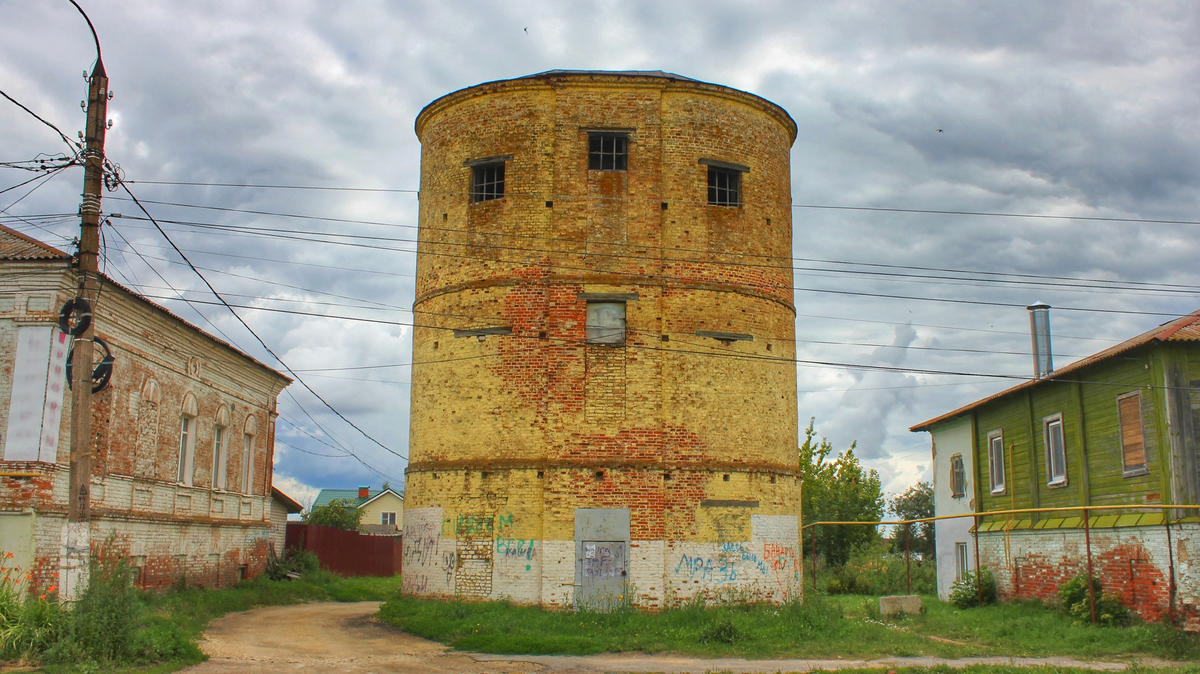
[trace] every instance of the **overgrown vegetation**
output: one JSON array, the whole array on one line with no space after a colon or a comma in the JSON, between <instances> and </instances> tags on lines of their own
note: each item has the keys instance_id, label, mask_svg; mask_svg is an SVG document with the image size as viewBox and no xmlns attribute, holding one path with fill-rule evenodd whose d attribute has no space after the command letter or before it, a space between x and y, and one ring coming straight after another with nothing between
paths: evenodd
<instances>
[{"instance_id":1,"label":"overgrown vegetation","mask_svg":"<svg viewBox=\"0 0 1200 674\"><path fill-rule=\"evenodd\" d=\"M1057 590L1061 608L1068 615L1090 621L1092 617L1092 600L1094 596L1096 623L1103 625L1128 625L1133 617L1131 611L1121 603L1119 597L1110 593L1104 593L1100 580L1094 576L1090 577L1093 592L1089 596L1087 573L1080 573Z\"/></svg>"},{"instance_id":2,"label":"overgrown vegetation","mask_svg":"<svg viewBox=\"0 0 1200 674\"><path fill-rule=\"evenodd\" d=\"M799 448L799 469L802 486L801 492L803 524L821 521L851 521L874 522L880 520L884 512L884 502L879 475L876 471L863 469L854 453L854 445L830 459L834 452L831 443L824 438L817 440L814 428L815 419L810 419L805 439ZM840 566L846 562L854 549L875 541L880 536L875 526L817 526L817 550L830 566ZM805 555L812 551L806 545Z\"/></svg>"},{"instance_id":3,"label":"overgrown vegetation","mask_svg":"<svg viewBox=\"0 0 1200 674\"><path fill-rule=\"evenodd\" d=\"M14 555L10 552L0 554L0 660L25 659L45 651L58 641L63 622L62 612L58 604L52 597L55 588L49 588L48 595L34 596L27 593L26 587L29 582L29 574L18 567L10 566Z\"/></svg>"},{"instance_id":4,"label":"overgrown vegetation","mask_svg":"<svg viewBox=\"0 0 1200 674\"><path fill-rule=\"evenodd\" d=\"M903 521L930 518L934 517L934 492L931 482L919 482L888 501L888 512ZM894 551L902 553L906 549L924 560L934 560L936 553L934 521L894 525L892 533L892 546Z\"/></svg>"},{"instance_id":5,"label":"overgrown vegetation","mask_svg":"<svg viewBox=\"0 0 1200 674\"><path fill-rule=\"evenodd\" d=\"M348 531L356 531L360 529L363 511L358 508L356 504L347 499L332 499L329 503L312 507L309 511L303 515L303 521L308 524L331 527Z\"/></svg>"},{"instance_id":6,"label":"overgrown vegetation","mask_svg":"<svg viewBox=\"0 0 1200 674\"><path fill-rule=\"evenodd\" d=\"M271 580L278 581L299 577L312 576L320 571L319 560L313 552L296 548L289 548L281 555L276 555L272 548L264 574Z\"/></svg>"},{"instance_id":7,"label":"overgrown vegetation","mask_svg":"<svg viewBox=\"0 0 1200 674\"><path fill-rule=\"evenodd\" d=\"M966 609L979 606L981 601L983 605L995 604L998 600L998 588L994 577L991 571L987 566L983 566L979 572L978 583L974 571L965 571L960 579L952 583L949 600L952 605L960 609Z\"/></svg>"},{"instance_id":8,"label":"overgrown vegetation","mask_svg":"<svg viewBox=\"0 0 1200 674\"><path fill-rule=\"evenodd\" d=\"M819 575L825 592L830 594L892 595L909 593L909 575L911 572L911 594L936 594L936 563L932 560L927 561L914 555L907 566L903 551L896 552L887 542L881 540L855 549L844 565L827 569L823 578Z\"/></svg>"},{"instance_id":9,"label":"overgrown vegetation","mask_svg":"<svg viewBox=\"0 0 1200 674\"><path fill-rule=\"evenodd\" d=\"M399 597L400 578L358 578L344 579L315 568L309 554L285 555L276 568L303 569L301 579L274 582L266 575L223 591L181 587L161 595L136 589L128 563L102 549L94 557L87 589L68 611L59 602L53 588L37 596L24 591L28 576L20 570L0 564L0 661L23 661L42 664L48 671L66 673L139 669L161 663L179 666L201 662L204 658L195 643L211 619L228 613L266 606L313 601L385 601Z\"/></svg>"}]
</instances>

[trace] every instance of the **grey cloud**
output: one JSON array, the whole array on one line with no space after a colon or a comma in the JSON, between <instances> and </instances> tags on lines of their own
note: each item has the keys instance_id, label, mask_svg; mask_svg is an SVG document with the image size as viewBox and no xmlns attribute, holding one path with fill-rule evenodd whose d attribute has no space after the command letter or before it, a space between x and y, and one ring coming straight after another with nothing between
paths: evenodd
<instances>
[{"instance_id":1,"label":"grey cloud","mask_svg":"<svg viewBox=\"0 0 1200 674\"><path fill-rule=\"evenodd\" d=\"M794 200L799 203L975 211L1034 212L1192 220L1200 205L1195 86L1200 41L1194 2L1130 5L1081 2L941 3L906 2L703 4L677 2L463 3L204 2L180 4L94 0L86 3L102 39L115 95L109 153L130 179L417 189L421 150L413 132L414 115L432 99L463 86L555 68L661 69L751 90L789 109L801 132L792 153ZM844 363L896 363L919 369L1026 376L1030 370L1025 303L1041 298L1057 306L1183 313L1195 309L1195 295L1122 293L868 276L859 272L798 274L798 287L1012 303L998 307L797 292L799 339L904 346L888 349L800 342L799 358ZM800 257L1032 274L1053 274L1199 285L1197 227L794 209L794 254ZM208 274L223 293L303 300L291 306L247 297L243 302L411 321L414 259L409 253L220 233L164 224L196 263L267 281ZM854 438L893 491L928 473L928 439L906 427L1019 381L969 376L863 373L843 367L798 367L800 411L843 447ZM94 58L85 27L67 3L0 3L0 87L43 113L71 135L82 126L80 72ZM295 368L376 365L410 358L408 335L395 328L245 310L245 319ZM416 195L155 186L131 186L143 199L413 225L418 211ZM314 377L309 383L368 431L402 453L407 449L407 385L408 371L327 372L376 382ZM1054 311L1055 345L1064 354L1086 355L1163 320L1154 316ZM309 231L412 239L414 230L151 205L158 218L276 228L282 234ZM310 486L349 486L381 480L349 459L315 456L281 446L276 473ZM62 146L48 131L8 104L0 105L0 160L27 158ZM386 473L401 475L403 464L338 421L297 385L291 391L319 421ZM46 184L13 210L19 214L74 213L81 176L71 171ZM144 254L176 259L148 223L126 219L114 224ZM111 235L111 271L152 287L163 284ZM216 306L198 309L254 357L271 361L236 321ZM288 284L386 303L396 311L379 312L319 302L355 303L278 286ZM203 286L187 269L151 260L173 285L201 298ZM75 224L63 221L43 230L17 224L55 245L68 246ZM334 452L284 423L280 440L319 454ZM280 405L285 417L321 433L286 395ZM104 208L136 216L133 205L108 196ZM166 304L203 328L208 325L185 304ZM920 350L917 346L1007 351L1013 354ZM17 181L12 171L0 170L0 189ZM268 258L324 265L317 267L267 262Z\"/></svg>"}]
</instances>

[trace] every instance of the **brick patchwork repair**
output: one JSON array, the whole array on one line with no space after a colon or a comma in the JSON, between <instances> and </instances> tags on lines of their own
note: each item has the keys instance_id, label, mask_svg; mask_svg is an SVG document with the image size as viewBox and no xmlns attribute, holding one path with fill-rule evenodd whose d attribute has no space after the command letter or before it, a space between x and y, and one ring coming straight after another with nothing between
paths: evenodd
<instances>
[{"instance_id":1,"label":"brick patchwork repair","mask_svg":"<svg viewBox=\"0 0 1200 674\"><path fill-rule=\"evenodd\" d=\"M590 569L600 569L647 607L662 606L691 597L756 596L778 602L800 593L796 404L789 153L796 126L781 108L748 93L662 74L552 73L473 87L436 100L417 119L423 154L410 453L406 478L404 589L413 594L502 598L549 605L573 605ZM707 204L708 168L701 159L743 167L739 206ZM468 192L474 161L505 162L504 196L475 203ZM626 169L589 170L589 133L627 138ZM587 540L576 539L577 512L626 513L627 524ZM589 338L589 302L615 303L603 316L625 335L600 344ZM753 339L721 341L696 332L749 334Z\"/></svg>"},{"instance_id":2,"label":"brick patchwork repair","mask_svg":"<svg viewBox=\"0 0 1200 674\"><path fill-rule=\"evenodd\" d=\"M1200 568L1193 560L1200 559L1200 525L1192 522L1171 526L1171 545L1168 549L1166 528L1161 526L1094 529L1090 531L1093 573L1101 581L1104 591L1117 594L1121 602L1149 621L1168 618L1173 605L1175 616L1189 630L1200 630ZM1045 531L984 532L978 536L981 562L993 570L1002 597L1056 601L1058 589L1071 578L1086 571L1087 553L1083 529ZM1173 582L1175 597L1170 596Z\"/></svg>"}]
</instances>

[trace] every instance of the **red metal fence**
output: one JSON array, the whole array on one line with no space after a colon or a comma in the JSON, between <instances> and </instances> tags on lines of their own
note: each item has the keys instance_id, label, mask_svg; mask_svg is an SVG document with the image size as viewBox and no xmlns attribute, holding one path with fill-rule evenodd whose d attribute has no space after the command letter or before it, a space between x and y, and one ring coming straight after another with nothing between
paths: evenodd
<instances>
[{"instance_id":1,"label":"red metal fence","mask_svg":"<svg viewBox=\"0 0 1200 674\"><path fill-rule=\"evenodd\" d=\"M285 548L299 548L313 552L317 557L323 569L344 576L379 576L384 577L398 575L402 572L402 536L371 536L329 527L292 522L287 522Z\"/></svg>"}]
</instances>

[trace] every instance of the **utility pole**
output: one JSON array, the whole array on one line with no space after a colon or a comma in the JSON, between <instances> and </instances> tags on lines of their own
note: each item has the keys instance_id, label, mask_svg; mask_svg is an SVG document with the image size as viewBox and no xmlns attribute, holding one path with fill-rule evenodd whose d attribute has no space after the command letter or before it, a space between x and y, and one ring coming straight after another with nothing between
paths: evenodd
<instances>
[{"instance_id":1,"label":"utility pole","mask_svg":"<svg viewBox=\"0 0 1200 674\"><path fill-rule=\"evenodd\" d=\"M92 398L93 344L95 325L94 319L81 334L75 337L72 367L72 413L68 521L63 533L62 570L60 581L65 599L76 599L86 583L90 545L90 487L92 456ZM98 264L99 236L104 169L104 145L107 126L108 79L98 52L98 58L89 80L85 145L82 156L84 161L84 189L80 206L81 230L77 260L80 281L79 294L95 314L100 285Z\"/></svg>"}]
</instances>

